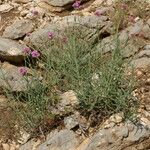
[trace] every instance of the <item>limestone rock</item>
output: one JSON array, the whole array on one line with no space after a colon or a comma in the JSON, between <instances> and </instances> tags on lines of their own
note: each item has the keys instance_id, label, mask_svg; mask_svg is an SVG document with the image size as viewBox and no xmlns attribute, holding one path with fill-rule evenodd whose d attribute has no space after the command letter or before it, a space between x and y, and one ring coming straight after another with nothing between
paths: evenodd
<instances>
[{"instance_id":1,"label":"limestone rock","mask_svg":"<svg viewBox=\"0 0 150 150\"><path fill-rule=\"evenodd\" d=\"M70 115L72 116L65 117L64 120L64 124L67 129L71 129L75 127L79 124L75 115Z\"/></svg>"},{"instance_id":2,"label":"limestone rock","mask_svg":"<svg viewBox=\"0 0 150 150\"><path fill-rule=\"evenodd\" d=\"M4 37L12 39L16 39L20 38L24 36L28 33L32 32L34 27L32 21L30 20L23 19L21 20L17 20L11 25L7 27L3 33L3 37Z\"/></svg>"},{"instance_id":3,"label":"limestone rock","mask_svg":"<svg viewBox=\"0 0 150 150\"><path fill-rule=\"evenodd\" d=\"M25 42L29 44L30 45L37 47L39 49L43 49L43 45L49 49L49 42L47 41L50 41L48 37L48 33L49 31L54 32L57 37L60 36L66 32L71 32L79 38L89 41L91 43L95 41L95 39L99 37L99 35L103 33L104 32L108 32L104 28L105 26L109 24L110 26L110 22L108 20L107 22L107 17L103 16L99 18L100 17L92 16L67 16L60 19L56 21L52 22L50 22L52 23L47 25L42 29L40 29L34 32L30 35L30 37L25 38ZM101 30L102 29L104 30Z\"/></svg>"},{"instance_id":4,"label":"limestone rock","mask_svg":"<svg viewBox=\"0 0 150 150\"><path fill-rule=\"evenodd\" d=\"M19 43L13 40L5 38L0 37L0 60L4 60L14 63L20 63L24 61L23 49L28 46Z\"/></svg>"},{"instance_id":5,"label":"limestone rock","mask_svg":"<svg viewBox=\"0 0 150 150\"><path fill-rule=\"evenodd\" d=\"M32 0L12 0L17 3L21 3L25 4L31 1Z\"/></svg>"},{"instance_id":6,"label":"limestone rock","mask_svg":"<svg viewBox=\"0 0 150 150\"><path fill-rule=\"evenodd\" d=\"M4 64L0 64L1 65L0 68L0 90L1 88L4 89L2 88L10 89L12 91L24 91L26 89L27 81L19 74L19 70L18 67L17 67L13 65L11 65L7 63L2 63Z\"/></svg>"},{"instance_id":7,"label":"limestone rock","mask_svg":"<svg viewBox=\"0 0 150 150\"><path fill-rule=\"evenodd\" d=\"M148 139L150 135L150 131L147 128L143 127L142 128L142 129L139 128L135 125L131 123L126 123L119 126L116 126L112 128L106 129L102 129L94 135L89 143L85 149L86 150L100 150L98 149L104 150L109 149L113 150L120 149L124 149L131 145L135 144L139 141L141 140Z\"/></svg>"},{"instance_id":8,"label":"limestone rock","mask_svg":"<svg viewBox=\"0 0 150 150\"><path fill-rule=\"evenodd\" d=\"M0 5L0 13L8 12L12 9L14 8L9 4L5 3L7 4L4 4Z\"/></svg>"},{"instance_id":9,"label":"limestone rock","mask_svg":"<svg viewBox=\"0 0 150 150\"><path fill-rule=\"evenodd\" d=\"M66 8L60 7L55 7L51 5L50 5L47 3L43 1L39 2L38 1L38 6L43 9L50 12L61 12Z\"/></svg>"},{"instance_id":10,"label":"limestone rock","mask_svg":"<svg viewBox=\"0 0 150 150\"><path fill-rule=\"evenodd\" d=\"M46 0L48 4L49 3L51 5L57 7L55 6L59 7L62 7L66 5L74 2L74 0Z\"/></svg>"},{"instance_id":11,"label":"limestone rock","mask_svg":"<svg viewBox=\"0 0 150 150\"><path fill-rule=\"evenodd\" d=\"M75 133L73 131L64 129L65 130L61 130L61 131L56 133L52 136L48 138L47 139L46 141L37 148L37 150L71 150L76 149L76 148L79 144L81 141L80 139L76 137Z\"/></svg>"},{"instance_id":12,"label":"limestone rock","mask_svg":"<svg viewBox=\"0 0 150 150\"><path fill-rule=\"evenodd\" d=\"M78 98L76 96L75 92L71 90L67 92L66 92L61 95L60 96L60 100L58 104L57 104L55 108L52 108L52 113L55 114L60 114L58 115L65 114L71 112L73 112L75 107L79 104Z\"/></svg>"}]
</instances>

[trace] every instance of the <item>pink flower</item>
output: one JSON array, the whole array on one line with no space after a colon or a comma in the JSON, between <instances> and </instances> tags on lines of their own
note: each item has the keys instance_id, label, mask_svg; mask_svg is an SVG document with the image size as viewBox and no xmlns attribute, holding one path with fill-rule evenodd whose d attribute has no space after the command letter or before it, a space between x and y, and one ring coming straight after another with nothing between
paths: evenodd
<instances>
[{"instance_id":1,"label":"pink flower","mask_svg":"<svg viewBox=\"0 0 150 150\"><path fill-rule=\"evenodd\" d=\"M100 11L96 10L94 14L97 16L101 16L102 14Z\"/></svg>"},{"instance_id":2,"label":"pink flower","mask_svg":"<svg viewBox=\"0 0 150 150\"><path fill-rule=\"evenodd\" d=\"M34 52L33 50L31 54L33 58L37 58L41 55L40 54L38 51L34 50Z\"/></svg>"},{"instance_id":3,"label":"pink flower","mask_svg":"<svg viewBox=\"0 0 150 150\"><path fill-rule=\"evenodd\" d=\"M81 1L77 0L72 6L74 9L78 9L80 7Z\"/></svg>"},{"instance_id":4,"label":"pink flower","mask_svg":"<svg viewBox=\"0 0 150 150\"><path fill-rule=\"evenodd\" d=\"M48 35L49 39L55 38L54 37L54 32L48 32Z\"/></svg>"},{"instance_id":5,"label":"pink flower","mask_svg":"<svg viewBox=\"0 0 150 150\"><path fill-rule=\"evenodd\" d=\"M23 52L26 54L31 54L31 49L27 47L23 49Z\"/></svg>"},{"instance_id":6,"label":"pink flower","mask_svg":"<svg viewBox=\"0 0 150 150\"><path fill-rule=\"evenodd\" d=\"M27 69L24 67L20 67L19 69L19 73L23 76L25 76L27 73Z\"/></svg>"},{"instance_id":7,"label":"pink flower","mask_svg":"<svg viewBox=\"0 0 150 150\"><path fill-rule=\"evenodd\" d=\"M33 10L30 12L34 15L38 15L38 11L37 10Z\"/></svg>"}]
</instances>

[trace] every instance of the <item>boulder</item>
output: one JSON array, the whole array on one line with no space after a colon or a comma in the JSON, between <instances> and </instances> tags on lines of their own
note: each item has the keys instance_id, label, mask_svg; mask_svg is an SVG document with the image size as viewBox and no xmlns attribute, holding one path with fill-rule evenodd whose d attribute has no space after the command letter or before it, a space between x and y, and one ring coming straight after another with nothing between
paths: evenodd
<instances>
[{"instance_id":1,"label":"boulder","mask_svg":"<svg viewBox=\"0 0 150 150\"><path fill-rule=\"evenodd\" d=\"M30 45L33 46L37 47L39 49L43 49L43 47L48 49L50 48L50 44L48 44L52 41L48 38L48 32L54 32L56 38L63 35L67 33L65 32L69 32L71 34L75 35L82 40L83 39L92 43L98 38L100 34L106 33L111 26L112 25L110 21L107 21L108 18L105 16L98 17L96 16L77 16L71 15L73 16L69 16L63 17L63 18L56 21L51 22L51 23L46 25L43 29L40 29L34 32L28 37L25 38L25 42ZM106 27L107 25L107 29Z\"/></svg>"},{"instance_id":2,"label":"boulder","mask_svg":"<svg viewBox=\"0 0 150 150\"><path fill-rule=\"evenodd\" d=\"M107 129L102 129L95 134L92 138L88 145L87 146L84 150L100 150L98 149L104 150L109 149L113 150L122 149L126 149L130 146L139 142L139 143L145 139L148 139L150 135L150 130L143 126L139 126L139 127L130 122L124 124L120 124L119 126L117 126Z\"/></svg>"},{"instance_id":3,"label":"boulder","mask_svg":"<svg viewBox=\"0 0 150 150\"><path fill-rule=\"evenodd\" d=\"M18 91L16 92L23 91L26 89L27 83L27 78L25 79L19 72L19 68L15 66L8 63L4 63L0 64L0 90L4 89L8 89L12 91Z\"/></svg>"},{"instance_id":4,"label":"boulder","mask_svg":"<svg viewBox=\"0 0 150 150\"><path fill-rule=\"evenodd\" d=\"M4 32L3 33L3 37L12 39L16 39L21 38L27 34L28 33L32 32L34 28L33 23L31 20L21 19L23 20L15 20L15 22L11 25L7 27L6 28Z\"/></svg>"},{"instance_id":5,"label":"boulder","mask_svg":"<svg viewBox=\"0 0 150 150\"><path fill-rule=\"evenodd\" d=\"M134 24L134 25L127 28L119 33L118 37L115 35L110 36L105 38L100 42L99 42L97 46L97 50L102 52L104 54L110 52L111 52L116 49L118 43L119 45L119 49L120 49L122 53L124 58L128 58L135 55L141 48L142 47L145 45L145 42L141 37L137 36L141 33L144 26L143 23L144 22L140 20L140 21Z\"/></svg>"},{"instance_id":6,"label":"boulder","mask_svg":"<svg viewBox=\"0 0 150 150\"><path fill-rule=\"evenodd\" d=\"M31 140L22 146L21 146L19 150L36 150L34 149L39 150L75 150L78 145L79 145L81 141L82 142L81 138L78 138L74 132L70 130L64 129L60 131L55 130L50 133L51 134L48 134L46 139L44 143L40 144L40 142L39 141L35 142L34 140Z\"/></svg>"},{"instance_id":7,"label":"boulder","mask_svg":"<svg viewBox=\"0 0 150 150\"><path fill-rule=\"evenodd\" d=\"M46 0L47 3L53 6L58 7L62 7L69 4L73 3L75 0Z\"/></svg>"},{"instance_id":8,"label":"boulder","mask_svg":"<svg viewBox=\"0 0 150 150\"><path fill-rule=\"evenodd\" d=\"M21 44L20 43L13 40L1 37L0 38L0 60L3 60L8 61L12 63L20 63L24 61L24 58L23 49L28 46Z\"/></svg>"}]
</instances>

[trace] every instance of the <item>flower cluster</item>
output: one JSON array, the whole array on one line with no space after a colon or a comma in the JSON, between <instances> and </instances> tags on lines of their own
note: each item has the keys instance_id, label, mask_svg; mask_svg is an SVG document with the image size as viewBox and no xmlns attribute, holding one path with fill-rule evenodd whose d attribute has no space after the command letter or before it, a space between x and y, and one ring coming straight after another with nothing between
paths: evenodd
<instances>
[{"instance_id":1,"label":"flower cluster","mask_svg":"<svg viewBox=\"0 0 150 150\"><path fill-rule=\"evenodd\" d=\"M34 58L36 58L40 57L40 53L36 50L33 50L33 51L29 48L27 47L23 49L23 52L28 55L30 55Z\"/></svg>"},{"instance_id":2,"label":"flower cluster","mask_svg":"<svg viewBox=\"0 0 150 150\"><path fill-rule=\"evenodd\" d=\"M28 47L27 47L23 49L23 52L28 55L31 55L33 57L31 58L36 58L40 57L40 53L36 50L33 50L33 51ZM19 70L20 75L25 76L27 73L27 69L24 67L20 67Z\"/></svg>"},{"instance_id":3,"label":"flower cluster","mask_svg":"<svg viewBox=\"0 0 150 150\"><path fill-rule=\"evenodd\" d=\"M49 39L53 39L55 35L54 32L48 32L48 37Z\"/></svg>"},{"instance_id":4,"label":"flower cluster","mask_svg":"<svg viewBox=\"0 0 150 150\"><path fill-rule=\"evenodd\" d=\"M75 9L76 9L80 8L81 2L82 1L79 0L75 1L75 3L71 6Z\"/></svg>"},{"instance_id":5,"label":"flower cluster","mask_svg":"<svg viewBox=\"0 0 150 150\"><path fill-rule=\"evenodd\" d=\"M20 67L19 70L20 75L25 76L27 73L27 69L24 67Z\"/></svg>"}]
</instances>

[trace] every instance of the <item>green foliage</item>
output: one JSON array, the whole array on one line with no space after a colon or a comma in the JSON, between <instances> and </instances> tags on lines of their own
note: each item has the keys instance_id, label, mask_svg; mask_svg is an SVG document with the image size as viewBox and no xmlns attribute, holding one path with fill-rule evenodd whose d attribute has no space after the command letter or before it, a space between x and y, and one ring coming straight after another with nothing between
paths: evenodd
<instances>
[{"instance_id":1,"label":"green foliage","mask_svg":"<svg viewBox=\"0 0 150 150\"><path fill-rule=\"evenodd\" d=\"M70 33L66 34L67 40L64 44L59 38L56 40L50 40L49 45L51 45L51 48L46 48L41 51L41 58L37 60L36 66L32 64L28 65L33 68L34 76L30 82L25 76L28 83L27 89L25 92L14 95L14 99L25 102L23 107L16 108L16 112L22 121L27 130L39 127L44 120L45 116L48 118L52 118L54 117L51 113L50 106L56 107L55 106L59 99L58 98L59 92L64 92L70 90L72 90L76 92L80 103L79 108L82 111L91 113L96 111L100 114L104 114L107 116L111 114L123 111L127 116L131 116L134 110L136 110L137 104L132 95L133 87L133 79L125 77L125 71L124 60L123 60L120 47L119 42L116 37L116 46L111 55L106 57L100 53L100 50L97 51L96 47L93 45L89 45L87 41L80 39L76 36ZM36 67L40 73L40 75L34 71ZM42 76L42 80L40 80L40 76Z\"/></svg>"}]
</instances>

